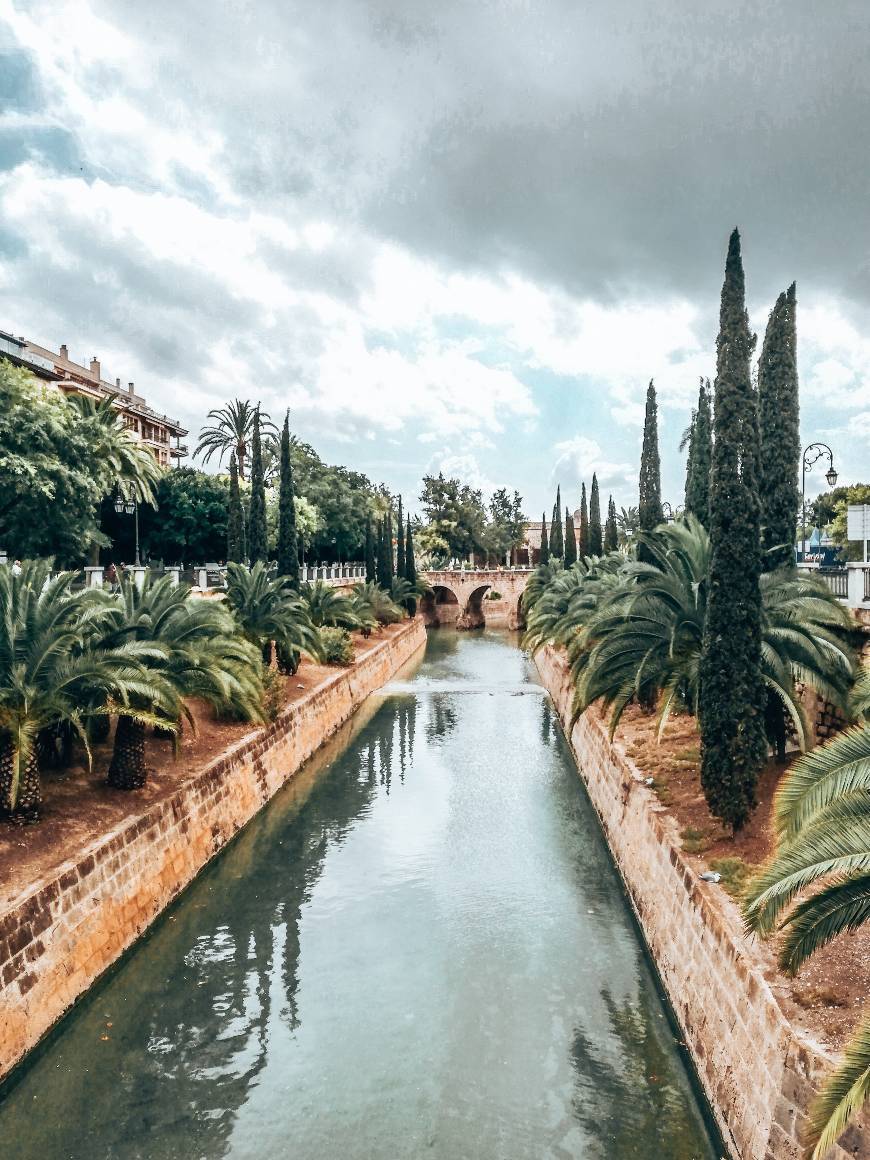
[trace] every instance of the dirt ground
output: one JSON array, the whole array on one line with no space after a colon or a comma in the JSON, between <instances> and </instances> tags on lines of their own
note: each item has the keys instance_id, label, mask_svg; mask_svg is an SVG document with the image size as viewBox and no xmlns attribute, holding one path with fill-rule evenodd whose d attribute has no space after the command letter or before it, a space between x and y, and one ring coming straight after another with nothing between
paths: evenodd
<instances>
[{"instance_id":1,"label":"dirt ground","mask_svg":"<svg viewBox=\"0 0 870 1160\"><path fill-rule=\"evenodd\" d=\"M258 728L247 723L218 722L207 706L195 703L191 706L196 724L195 732L186 725L179 739L177 757L173 757L173 740L149 736L146 745L149 779L143 789L127 793L107 788L105 778L111 755L111 742L93 747L93 763L90 772L83 756L66 769L46 771L43 776L44 812L39 824L21 827L0 823L0 911L29 885L80 852L92 841L121 826L127 819L140 815L151 803L172 793L180 784L230 745ZM287 704L299 699L340 668L303 661L296 675L284 678ZM366 640L356 633L353 637L356 659L401 629L400 625L385 627Z\"/></svg>"},{"instance_id":2,"label":"dirt ground","mask_svg":"<svg viewBox=\"0 0 870 1160\"><path fill-rule=\"evenodd\" d=\"M710 814L701 791L699 739L694 718L672 716L661 743L656 742L656 720L633 707L626 712L616 736L642 772L655 778L653 787L663 805L677 820L684 849L700 873L705 868L719 870L724 880L709 893L722 898L723 909L730 906L728 894L736 898L754 870L766 861L774 850L773 799L777 785L788 767L770 762L761 777L758 789L759 804L746 827L734 837ZM766 965L765 973L786 1016L821 1043L835 1049L841 1047L854 1028L867 1001L870 982L870 925L853 934L843 935L811 958L794 980L779 972L775 963L776 939L765 945L753 940Z\"/></svg>"}]
</instances>

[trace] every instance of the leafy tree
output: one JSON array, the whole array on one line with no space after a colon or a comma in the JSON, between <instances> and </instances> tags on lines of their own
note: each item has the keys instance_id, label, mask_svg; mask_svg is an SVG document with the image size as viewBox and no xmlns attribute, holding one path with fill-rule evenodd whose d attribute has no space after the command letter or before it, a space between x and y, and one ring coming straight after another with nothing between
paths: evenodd
<instances>
[{"instance_id":1,"label":"leafy tree","mask_svg":"<svg viewBox=\"0 0 870 1160\"><path fill-rule=\"evenodd\" d=\"M564 567L568 568L577 561L577 544L574 526L573 517L567 506L565 507L564 544Z\"/></svg>"},{"instance_id":2,"label":"leafy tree","mask_svg":"<svg viewBox=\"0 0 870 1160\"><path fill-rule=\"evenodd\" d=\"M201 454L206 465L216 454L220 464L227 453L235 453L240 480L244 480L249 447L252 443L255 431L277 438L277 429L266 413L261 411L259 405L246 400L233 399L223 407L211 410L206 418L215 420L214 425L203 427L194 455L194 459Z\"/></svg>"},{"instance_id":3,"label":"leafy tree","mask_svg":"<svg viewBox=\"0 0 870 1160\"><path fill-rule=\"evenodd\" d=\"M701 731L701 781L710 810L736 830L744 825L754 805L757 779L767 755L764 713L767 698L761 668L761 566L758 456L759 452L757 400L749 369L755 338L749 328L739 234L735 228L730 238L721 302L715 389L714 436L710 493L711 564L704 641L700 665L699 719Z\"/></svg>"},{"instance_id":4,"label":"leafy tree","mask_svg":"<svg viewBox=\"0 0 870 1160\"><path fill-rule=\"evenodd\" d=\"M603 549L607 552L612 552L616 551L619 545L616 509L615 503L611 494L608 501L608 513L605 527Z\"/></svg>"},{"instance_id":5,"label":"leafy tree","mask_svg":"<svg viewBox=\"0 0 870 1160\"><path fill-rule=\"evenodd\" d=\"M564 559L564 542L562 522L562 509L560 488L557 484L557 494L550 526L550 534L549 553L551 558Z\"/></svg>"},{"instance_id":6,"label":"leafy tree","mask_svg":"<svg viewBox=\"0 0 870 1160\"><path fill-rule=\"evenodd\" d=\"M844 560L863 560L863 546L860 541L847 541L847 510L849 505L870 504L870 484L854 484L834 489L830 496L837 494L837 498L834 502L829 527L830 534L834 543L839 549L839 557Z\"/></svg>"},{"instance_id":7,"label":"leafy tree","mask_svg":"<svg viewBox=\"0 0 870 1160\"><path fill-rule=\"evenodd\" d=\"M662 508L660 478L660 464L657 429L657 405L654 384L651 379L647 389L642 451L641 458L638 513L640 529L649 531L655 528L662 520Z\"/></svg>"},{"instance_id":8,"label":"leafy tree","mask_svg":"<svg viewBox=\"0 0 870 1160\"><path fill-rule=\"evenodd\" d=\"M128 791L143 786L147 778L144 747L146 726L156 720L173 729L179 726L182 716L191 719L184 698L197 697L222 712L230 712L244 720L261 721L263 689L255 651L235 632L232 619L221 603L192 597L187 586L174 585L168 576L154 580L147 574L141 586L128 577L123 581L120 594L107 607L101 645L122 650L135 642L148 652L145 660L146 678L137 685L119 713L107 781L111 787Z\"/></svg>"},{"instance_id":9,"label":"leafy tree","mask_svg":"<svg viewBox=\"0 0 870 1160\"><path fill-rule=\"evenodd\" d=\"M211 475L189 467L178 467L164 472L155 488L156 508L148 506L141 508L139 515L141 545L146 559L156 559L168 564L187 563L201 563L225 558L227 550L230 483L227 477ZM124 557L132 550L132 530L129 515L117 516L110 497L103 505L111 511L103 517L103 527L108 529L115 545L124 544Z\"/></svg>"},{"instance_id":10,"label":"leafy tree","mask_svg":"<svg viewBox=\"0 0 870 1160\"><path fill-rule=\"evenodd\" d=\"M457 557L465 557L482 548L486 515L481 492L453 478L445 478L442 472L437 476L424 476L420 502L427 521L425 542L430 551L436 544L444 544L447 554Z\"/></svg>"},{"instance_id":11,"label":"leafy tree","mask_svg":"<svg viewBox=\"0 0 870 1160\"><path fill-rule=\"evenodd\" d=\"M600 556L604 550L599 488L596 474L593 472L590 500L589 523L589 554Z\"/></svg>"},{"instance_id":12,"label":"leafy tree","mask_svg":"<svg viewBox=\"0 0 870 1160\"><path fill-rule=\"evenodd\" d=\"M246 555L244 516L244 511L241 498L236 457L235 452L231 452L230 459L230 470L227 527L227 548L226 557L229 562L242 563Z\"/></svg>"},{"instance_id":13,"label":"leafy tree","mask_svg":"<svg viewBox=\"0 0 870 1160\"><path fill-rule=\"evenodd\" d=\"M584 558L590 554L590 538L589 517L587 505L587 498L585 486L585 481L581 485L580 525L579 550L580 557Z\"/></svg>"},{"instance_id":14,"label":"leafy tree","mask_svg":"<svg viewBox=\"0 0 870 1160\"><path fill-rule=\"evenodd\" d=\"M100 501L122 483L127 495L134 495L142 502L151 502L159 468L148 450L129 436L115 411L88 401L75 402L63 396L56 388L40 385L25 372L0 357L0 543L11 555L21 557L53 556L64 562L78 563L91 549L108 543L97 524Z\"/></svg>"},{"instance_id":15,"label":"leafy tree","mask_svg":"<svg viewBox=\"0 0 870 1160\"><path fill-rule=\"evenodd\" d=\"M685 513L694 515L706 526L709 519L709 491L712 450L712 423L710 405L710 383L702 378L699 387L698 408L693 414L691 424L681 444L681 450L687 441L689 448L685 495Z\"/></svg>"},{"instance_id":16,"label":"leafy tree","mask_svg":"<svg viewBox=\"0 0 870 1160\"><path fill-rule=\"evenodd\" d=\"M268 554L266 517L265 484L258 409L251 436L251 490L248 526L248 552L252 566L260 561L266 561Z\"/></svg>"},{"instance_id":17,"label":"leafy tree","mask_svg":"<svg viewBox=\"0 0 870 1160\"><path fill-rule=\"evenodd\" d=\"M366 520L365 539L365 552L366 582L373 585L377 580L377 575L375 551L375 545L372 533L371 517Z\"/></svg>"},{"instance_id":18,"label":"leafy tree","mask_svg":"<svg viewBox=\"0 0 870 1160\"><path fill-rule=\"evenodd\" d=\"M791 563L794 558L799 502L799 473L801 452L796 349L796 294L794 282L787 290L780 294L770 315L758 366L758 394L760 445L760 483L763 568L769 570Z\"/></svg>"},{"instance_id":19,"label":"leafy tree","mask_svg":"<svg viewBox=\"0 0 870 1160\"><path fill-rule=\"evenodd\" d=\"M404 522L401 495L398 499L397 528L396 553L396 576L400 578L405 578L405 554L404 531Z\"/></svg>"},{"instance_id":20,"label":"leafy tree","mask_svg":"<svg viewBox=\"0 0 870 1160\"><path fill-rule=\"evenodd\" d=\"M349 559L364 559L366 520L376 521L384 516L391 500L385 489L375 487L365 475L342 466L326 465L310 445L293 438L290 443L295 492L304 496L317 508L318 526L311 540L310 551L315 558L323 560Z\"/></svg>"},{"instance_id":21,"label":"leafy tree","mask_svg":"<svg viewBox=\"0 0 870 1160\"><path fill-rule=\"evenodd\" d=\"M512 497L506 488L500 488L493 493L489 506L489 521L484 529L482 540L487 554L487 563L494 556L500 563L514 549L522 545L524 539L527 523L522 511L522 497L515 490Z\"/></svg>"},{"instance_id":22,"label":"leafy tree","mask_svg":"<svg viewBox=\"0 0 870 1160\"><path fill-rule=\"evenodd\" d=\"M539 555L539 565L543 566L548 564L550 559L546 520L545 513L542 513L541 545Z\"/></svg>"},{"instance_id":23,"label":"leafy tree","mask_svg":"<svg viewBox=\"0 0 870 1160\"><path fill-rule=\"evenodd\" d=\"M286 414L281 435L280 454L280 471L278 515L277 559L278 573L289 578L295 588L299 584L299 558L296 522L296 514L289 429L289 414Z\"/></svg>"}]
</instances>

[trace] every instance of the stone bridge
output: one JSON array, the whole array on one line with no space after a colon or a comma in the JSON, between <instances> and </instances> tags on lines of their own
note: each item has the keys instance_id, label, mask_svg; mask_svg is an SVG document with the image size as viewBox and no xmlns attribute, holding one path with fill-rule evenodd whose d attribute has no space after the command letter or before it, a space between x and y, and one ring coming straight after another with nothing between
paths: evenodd
<instances>
[{"instance_id":1,"label":"stone bridge","mask_svg":"<svg viewBox=\"0 0 870 1160\"><path fill-rule=\"evenodd\" d=\"M453 625L460 629L471 629L481 627L488 623L515 629L524 627L521 598L533 569L478 569L426 571L421 574L432 590L421 599L420 610L426 626Z\"/></svg>"}]
</instances>

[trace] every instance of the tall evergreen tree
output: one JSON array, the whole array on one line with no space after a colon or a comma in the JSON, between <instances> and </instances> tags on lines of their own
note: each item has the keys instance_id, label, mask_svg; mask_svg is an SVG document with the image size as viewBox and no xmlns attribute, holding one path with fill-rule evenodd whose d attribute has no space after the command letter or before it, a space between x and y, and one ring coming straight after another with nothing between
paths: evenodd
<instances>
[{"instance_id":1,"label":"tall evergreen tree","mask_svg":"<svg viewBox=\"0 0 870 1160\"><path fill-rule=\"evenodd\" d=\"M710 390L709 380L700 379L698 405L693 417L688 437L688 454L685 499L685 514L694 514L707 528L709 520L709 493L712 452L712 424Z\"/></svg>"},{"instance_id":2,"label":"tall evergreen tree","mask_svg":"<svg viewBox=\"0 0 870 1160\"><path fill-rule=\"evenodd\" d=\"M392 571L392 555L391 534L388 522L388 516L378 523L378 544L377 583L387 591L391 590L393 572Z\"/></svg>"},{"instance_id":3,"label":"tall evergreen tree","mask_svg":"<svg viewBox=\"0 0 870 1160\"><path fill-rule=\"evenodd\" d=\"M377 570L375 546L372 529L371 518L370 516L366 519L365 540L365 556L366 578L367 583L377 583Z\"/></svg>"},{"instance_id":4,"label":"tall evergreen tree","mask_svg":"<svg viewBox=\"0 0 870 1160\"><path fill-rule=\"evenodd\" d=\"M405 565L404 578L415 587L417 583L417 574L410 518L408 515L406 522L404 552L404 561ZM405 605L412 618L416 613L417 601L415 597L410 597Z\"/></svg>"},{"instance_id":5,"label":"tall evergreen tree","mask_svg":"<svg viewBox=\"0 0 870 1160\"><path fill-rule=\"evenodd\" d=\"M250 512L248 526L248 550L251 566L260 561L266 562L268 553L266 515L264 469L262 455L260 421L258 408L253 428L251 462L251 485Z\"/></svg>"},{"instance_id":6,"label":"tall evergreen tree","mask_svg":"<svg viewBox=\"0 0 870 1160\"><path fill-rule=\"evenodd\" d=\"M616 506L611 494L608 501L608 513L605 526L604 541L604 548L606 552L616 551L618 547L618 532L616 518Z\"/></svg>"},{"instance_id":7,"label":"tall evergreen tree","mask_svg":"<svg viewBox=\"0 0 870 1160\"><path fill-rule=\"evenodd\" d=\"M285 418L281 436L280 451L280 467L278 513L277 559L278 573L289 578L294 587L299 586L299 560L292 465L290 451L289 414Z\"/></svg>"},{"instance_id":8,"label":"tall evergreen tree","mask_svg":"<svg viewBox=\"0 0 870 1160\"><path fill-rule=\"evenodd\" d=\"M660 478L660 464L657 429L657 404L654 384L651 379L647 391L640 473L639 500L639 523L641 530L652 530L662 522L662 508Z\"/></svg>"},{"instance_id":9,"label":"tall evergreen tree","mask_svg":"<svg viewBox=\"0 0 870 1160\"><path fill-rule=\"evenodd\" d=\"M242 563L245 555L244 538L244 515L240 492L237 462L234 451L230 458L230 476L227 533L227 562Z\"/></svg>"},{"instance_id":10,"label":"tall evergreen tree","mask_svg":"<svg viewBox=\"0 0 870 1160\"><path fill-rule=\"evenodd\" d=\"M564 564L566 568L570 567L577 559L577 544L573 516L566 505L565 510L564 541Z\"/></svg>"},{"instance_id":11,"label":"tall evergreen tree","mask_svg":"<svg viewBox=\"0 0 870 1160\"><path fill-rule=\"evenodd\" d=\"M709 506L711 554L707 607L700 667L699 721L701 734L701 781L710 811L737 830L745 823L754 805L756 782L768 754L764 718L766 691L761 672L761 636L759 458L758 406L749 368L755 339L749 328L739 234L736 228L730 238L721 300L715 388L714 433Z\"/></svg>"},{"instance_id":12,"label":"tall evergreen tree","mask_svg":"<svg viewBox=\"0 0 870 1160\"><path fill-rule=\"evenodd\" d=\"M541 542L539 556L539 564L544 565L549 562L550 556L547 528L545 513L542 513L542 523Z\"/></svg>"},{"instance_id":13,"label":"tall evergreen tree","mask_svg":"<svg viewBox=\"0 0 870 1160\"><path fill-rule=\"evenodd\" d=\"M788 290L780 294L770 316L758 365L758 389L759 405L762 545L762 568L768 570L793 563L800 496L798 482L801 452L796 351L796 288L793 282Z\"/></svg>"},{"instance_id":14,"label":"tall evergreen tree","mask_svg":"<svg viewBox=\"0 0 870 1160\"><path fill-rule=\"evenodd\" d=\"M589 519L585 481L581 485L580 523L579 536L579 553L582 558L586 558L590 553L590 534Z\"/></svg>"},{"instance_id":15,"label":"tall evergreen tree","mask_svg":"<svg viewBox=\"0 0 870 1160\"><path fill-rule=\"evenodd\" d=\"M400 495L398 501L397 524L396 555L396 576L400 578L405 578L406 567L405 566L405 539L404 535L405 527L405 522L403 517L402 500Z\"/></svg>"},{"instance_id":16,"label":"tall evergreen tree","mask_svg":"<svg viewBox=\"0 0 870 1160\"><path fill-rule=\"evenodd\" d=\"M557 494L550 526L550 534L549 553L551 558L562 559L564 555L564 543L562 525L560 485L557 485Z\"/></svg>"},{"instance_id":17,"label":"tall evergreen tree","mask_svg":"<svg viewBox=\"0 0 870 1160\"><path fill-rule=\"evenodd\" d=\"M589 521L589 554L599 557L603 552L603 533L601 517L599 486L596 473L593 473L590 498Z\"/></svg>"}]
</instances>

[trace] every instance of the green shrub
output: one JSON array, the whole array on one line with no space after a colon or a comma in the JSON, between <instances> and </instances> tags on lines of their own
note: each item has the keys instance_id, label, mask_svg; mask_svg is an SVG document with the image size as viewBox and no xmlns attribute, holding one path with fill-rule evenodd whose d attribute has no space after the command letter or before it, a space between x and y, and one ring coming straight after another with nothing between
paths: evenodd
<instances>
[{"instance_id":1,"label":"green shrub","mask_svg":"<svg viewBox=\"0 0 870 1160\"><path fill-rule=\"evenodd\" d=\"M263 665L262 672L263 697L262 702L263 715L268 722L273 722L284 705L286 698L285 682L279 671L269 666Z\"/></svg>"},{"instance_id":2,"label":"green shrub","mask_svg":"<svg viewBox=\"0 0 870 1160\"><path fill-rule=\"evenodd\" d=\"M490 590L486 595L485 599L491 601L498 601L502 599L502 594L494 590Z\"/></svg>"},{"instance_id":3,"label":"green shrub","mask_svg":"<svg viewBox=\"0 0 870 1160\"><path fill-rule=\"evenodd\" d=\"M321 629L321 638L324 658L327 664L342 665L348 665L352 663L354 658L353 646L350 634L346 629L331 627Z\"/></svg>"},{"instance_id":4,"label":"green shrub","mask_svg":"<svg viewBox=\"0 0 870 1160\"><path fill-rule=\"evenodd\" d=\"M710 868L721 875L721 884L730 895L738 901L742 898L755 867L747 863L741 857L725 857L710 860Z\"/></svg>"}]
</instances>

